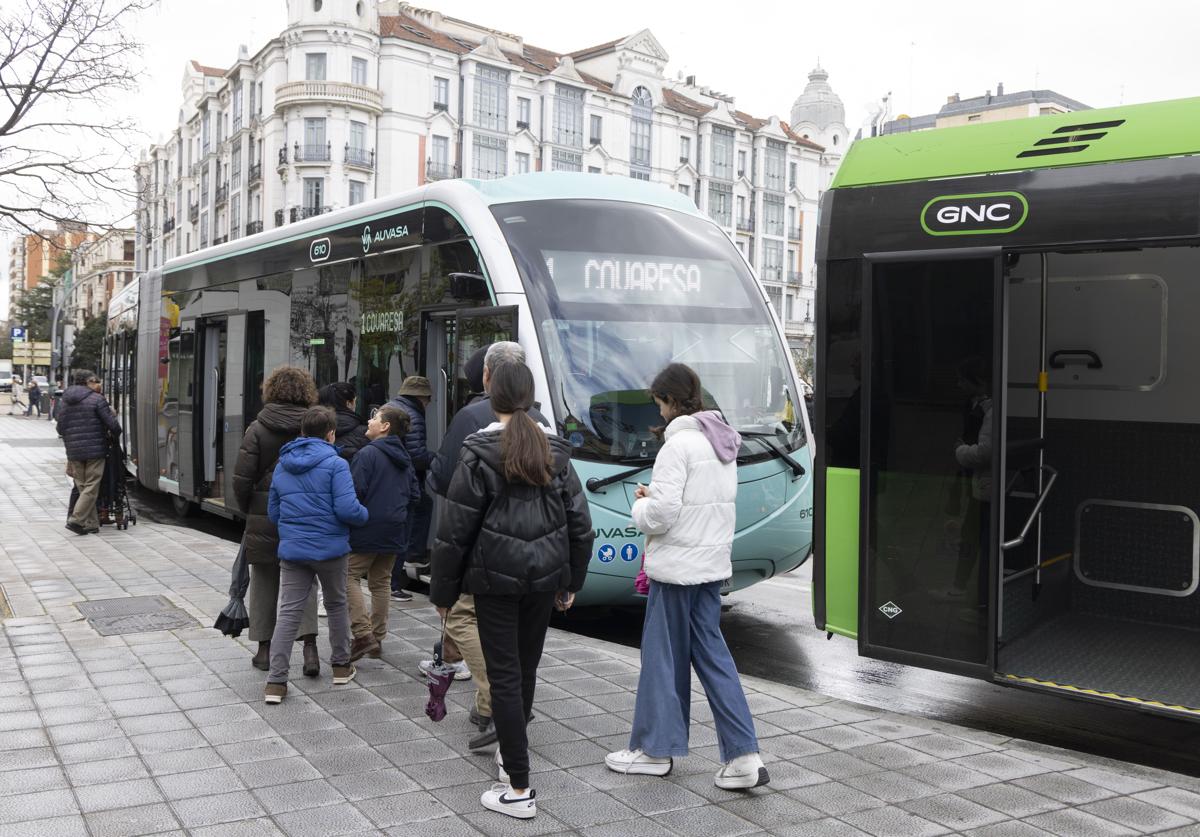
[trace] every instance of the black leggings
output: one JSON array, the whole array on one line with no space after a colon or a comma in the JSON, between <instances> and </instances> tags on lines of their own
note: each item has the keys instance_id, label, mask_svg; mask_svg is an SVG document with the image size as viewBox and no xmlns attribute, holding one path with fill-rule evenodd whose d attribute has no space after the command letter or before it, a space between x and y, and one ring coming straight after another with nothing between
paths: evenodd
<instances>
[{"instance_id":1,"label":"black leggings","mask_svg":"<svg viewBox=\"0 0 1200 837\"><path fill-rule=\"evenodd\" d=\"M476 594L475 601L480 640L490 683L492 714L504 767L514 788L527 788L529 784L529 767L526 722L532 710L537 671L554 603L554 593L529 593L524 595L502 596Z\"/></svg>"}]
</instances>

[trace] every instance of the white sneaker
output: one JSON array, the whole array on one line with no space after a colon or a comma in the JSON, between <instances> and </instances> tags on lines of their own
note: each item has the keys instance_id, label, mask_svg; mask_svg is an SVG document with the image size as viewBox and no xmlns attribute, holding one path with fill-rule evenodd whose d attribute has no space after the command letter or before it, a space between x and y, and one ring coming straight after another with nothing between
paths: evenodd
<instances>
[{"instance_id":1,"label":"white sneaker","mask_svg":"<svg viewBox=\"0 0 1200 837\"><path fill-rule=\"evenodd\" d=\"M454 680L459 681L463 681L471 679L472 675L465 661L461 661L454 663L445 663L444 665L454 671ZM423 672L427 674L431 673L434 667L434 661L430 659L418 661L418 668Z\"/></svg>"},{"instance_id":2,"label":"white sneaker","mask_svg":"<svg viewBox=\"0 0 1200 837\"><path fill-rule=\"evenodd\" d=\"M729 790L743 790L765 785L770 781L769 775L758 753L751 753L736 758L727 763L716 773L714 782L717 787Z\"/></svg>"},{"instance_id":3,"label":"white sneaker","mask_svg":"<svg viewBox=\"0 0 1200 837\"><path fill-rule=\"evenodd\" d=\"M610 753L605 756L605 764L611 771L627 774L641 774L657 776L666 776L672 771L673 761L670 757L663 758L650 756L639 750L623 750Z\"/></svg>"},{"instance_id":4,"label":"white sneaker","mask_svg":"<svg viewBox=\"0 0 1200 837\"><path fill-rule=\"evenodd\" d=\"M492 789L483 793L479 799L485 808L516 818L530 819L536 816L535 790L527 788L525 796L517 796L509 784L495 784Z\"/></svg>"},{"instance_id":5,"label":"white sneaker","mask_svg":"<svg viewBox=\"0 0 1200 837\"><path fill-rule=\"evenodd\" d=\"M496 749L494 761L497 767L498 781L507 785L510 781L510 777L503 765L502 757L499 748Z\"/></svg>"}]
</instances>

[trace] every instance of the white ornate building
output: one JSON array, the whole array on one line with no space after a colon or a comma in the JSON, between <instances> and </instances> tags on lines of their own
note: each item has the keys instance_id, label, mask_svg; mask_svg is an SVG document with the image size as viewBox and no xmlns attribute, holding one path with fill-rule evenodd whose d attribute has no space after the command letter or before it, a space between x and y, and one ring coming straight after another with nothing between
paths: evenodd
<instances>
[{"instance_id":1,"label":"white ornate building","mask_svg":"<svg viewBox=\"0 0 1200 837\"><path fill-rule=\"evenodd\" d=\"M111 229L100 235L96 240L79 245L71 254L71 270L64 278L61 294L61 302L67 322L81 329L87 320L96 317L107 318L111 298L128 284L134 277L135 233L133 229Z\"/></svg>"},{"instance_id":2,"label":"white ornate building","mask_svg":"<svg viewBox=\"0 0 1200 837\"><path fill-rule=\"evenodd\" d=\"M757 118L736 109L733 98L666 74L668 53L649 30L569 54L527 45L520 37L391 0L288 0L288 27L251 56L244 48L231 68L215 69L190 61L185 70L178 126L169 139L146 150L139 165L138 270L149 269L183 253L438 179L456 177L492 178L531 170L572 170L653 180L683 192L722 224L755 266L796 350L805 352L811 340L816 206L841 152L822 143L836 135L835 147L846 142L841 105L818 70L793 110L793 118L813 116L801 133L775 117ZM837 102L836 124L820 116L823 105L808 107L810 91Z\"/></svg>"}]
</instances>

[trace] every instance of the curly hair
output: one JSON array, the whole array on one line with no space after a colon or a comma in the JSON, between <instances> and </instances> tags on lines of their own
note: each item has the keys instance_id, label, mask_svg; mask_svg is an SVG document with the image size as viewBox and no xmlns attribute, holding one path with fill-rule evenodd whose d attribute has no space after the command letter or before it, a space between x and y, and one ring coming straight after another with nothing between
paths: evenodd
<instances>
[{"instance_id":1,"label":"curly hair","mask_svg":"<svg viewBox=\"0 0 1200 837\"><path fill-rule=\"evenodd\" d=\"M278 403L293 404L306 407L315 405L318 400L317 388L311 375L306 370L292 366L281 366L272 371L263 384L263 403Z\"/></svg>"}]
</instances>

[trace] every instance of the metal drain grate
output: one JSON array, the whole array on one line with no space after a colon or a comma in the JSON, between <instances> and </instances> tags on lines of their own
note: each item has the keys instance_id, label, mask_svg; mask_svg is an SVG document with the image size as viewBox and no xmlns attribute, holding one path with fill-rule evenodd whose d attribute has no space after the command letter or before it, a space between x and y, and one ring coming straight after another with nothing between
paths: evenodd
<instances>
[{"instance_id":1,"label":"metal drain grate","mask_svg":"<svg viewBox=\"0 0 1200 837\"><path fill-rule=\"evenodd\" d=\"M199 624L188 614L161 596L143 596L82 602L75 605L93 628L101 635L118 635L195 627Z\"/></svg>"}]
</instances>

